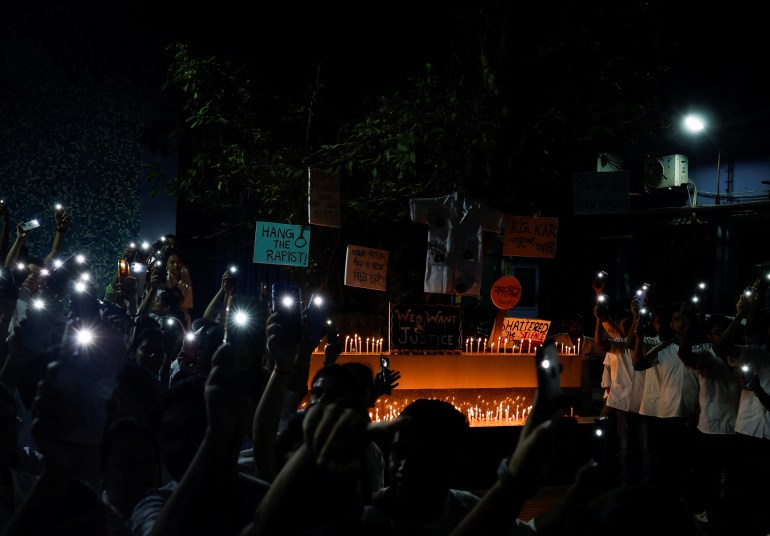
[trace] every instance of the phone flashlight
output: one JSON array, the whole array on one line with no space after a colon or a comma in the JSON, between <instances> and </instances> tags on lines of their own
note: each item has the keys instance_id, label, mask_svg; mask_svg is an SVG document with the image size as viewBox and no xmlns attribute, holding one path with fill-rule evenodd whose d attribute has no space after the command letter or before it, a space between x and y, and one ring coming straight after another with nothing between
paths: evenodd
<instances>
[{"instance_id":1,"label":"phone flashlight","mask_svg":"<svg viewBox=\"0 0 770 536\"><path fill-rule=\"evenodd\" d=\"M121 259L118 261L119 275L119 276L124 278L130 276L130 270L128 261L125 259Z\"/></svg>"}]
</instances>

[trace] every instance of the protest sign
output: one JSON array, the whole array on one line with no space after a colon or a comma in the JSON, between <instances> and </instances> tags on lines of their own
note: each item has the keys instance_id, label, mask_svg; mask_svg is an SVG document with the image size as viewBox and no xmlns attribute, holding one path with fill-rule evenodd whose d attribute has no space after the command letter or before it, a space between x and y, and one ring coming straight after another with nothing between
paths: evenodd
<instances>
[{"instance_id":1,"label":"protest sign","mask_svg":"<svg viewBox=\"0 0 770 536\"><path fill-rule=\"evenodd\" d=\"M386 290L388 259L389 251L352 245L348 245L346 256L346 264L344 282L345 285L350 286L385 291Z\"/></svg>"},{"instance_id":2,"label":"protest sign","mask_svg":"<svg viewBox=\"0 0 770 536\"><path fill-rule=\"evenodd\" d=\"M257 222L256 226L253 259L254 263L298 266L307 267L309 255L310 228L305 226L267 222Z\"/></svg>"}]
</instances>

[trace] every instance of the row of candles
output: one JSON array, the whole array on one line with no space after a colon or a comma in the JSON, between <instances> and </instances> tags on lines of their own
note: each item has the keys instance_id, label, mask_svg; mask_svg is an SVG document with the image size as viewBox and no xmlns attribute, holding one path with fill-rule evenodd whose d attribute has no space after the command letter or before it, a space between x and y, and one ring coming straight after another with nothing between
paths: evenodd
<instances>
[{"instance_id":1,"label":"row of candles","mask_svg":"<svg viewBox=\"0 0 770 536\"><path fill-rule=\"evenodd\" d=\"M522 398L518 396L514 399L509 397L502 401L473 400L457 401L452 397L446 401L452 403L457 410L465 414L471 427L498 426L523 426L531 410L532 406ZM391 402L376 405L370 412L370 419L374 422L390 421L398 417L403 408L411 401L407 399L398 405Z\"/></svg>"},{"instance_id":2,"label":"row of candles","mask_svg":"<svg viewBox=\"0 0 770 536\"><path fill-rule=\"evenodd\" d=\"M497 345L492 341L488 346L488 339L479 337L477 338L470 337L465 339L465 352L469 353L473 352L478 353L505 353L509 352L509 342L511 353L530 354L534 353L540 345L536 343L533 345L532 339L527 339L525 348L525 340L516 340L502 337L498 337ZM566 345L561 343L557 343L557 350L563 354L580 354L581 346L581 339L578 339L577 345Z\"/></svg>"},{"instance_id":3,"label":"row of candles","mask_svg":"<svg viewBox=\"0 0 770 536\"><path fill-rule=\"evenodd\" d=\"M344 353L359 353L363 352L368 353L382 353L384 338L366 337L364 346L362 338L356 334L352 337L348 336L345 337Z\"/></svg>"},{"instance_id":4,"label":"row of candles","mask_svg":"<svg viewBox=\"0 0 770 536\"><path fill-rule=\"evenodd\" d=\"M498 341L489 343L487 338L476 338L470 337L465 339L465 353L506 353L533 354L540 345L535 341L534 345L532 339L515 340L507 337L498 337ZM345 338L343 353L383 353L384 338L368 337L364 339L356 334ZM573 346L557 343L557 350L563 354L580 354L581 346L581 339L578 339L577 344Z\"/></svg>"}]
</instances>

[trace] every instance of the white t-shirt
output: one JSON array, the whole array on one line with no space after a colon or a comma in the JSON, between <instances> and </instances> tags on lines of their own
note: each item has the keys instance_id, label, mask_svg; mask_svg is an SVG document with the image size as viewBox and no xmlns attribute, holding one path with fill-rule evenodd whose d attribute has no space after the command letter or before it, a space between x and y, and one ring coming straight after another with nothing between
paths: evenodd
<instances>
[{"instance_id":1,"label":"white t-shirt","mask_svg":"<svg viewBox=\"0 0 770 536\"><path fill-rule=\"evenodd\" d=\"M619 410L638 413L641 405L645 382L646 372L634 370L630 351L627 346L625 339L616 339L610 342L610 348L605 355L604 365L606 375L603 379L602 386L611 388L606 401L607 406Z\"/></svg>"},{"instance_id":2,"label":"white t-shirt","mask_svg":"<svg viewBox=\"0 0 770 536\"><path fill-rule=\"evenodd\" d=\"M735 431L742 434L759 438L770 439L770 412L762 404L752 391L742 389L740 397ZM743 363L750 363L759 377L760 385L766 392L770 392L770 358L767 348L754 345L739 346L739 366Z\"/></svg>"}]
</instances>

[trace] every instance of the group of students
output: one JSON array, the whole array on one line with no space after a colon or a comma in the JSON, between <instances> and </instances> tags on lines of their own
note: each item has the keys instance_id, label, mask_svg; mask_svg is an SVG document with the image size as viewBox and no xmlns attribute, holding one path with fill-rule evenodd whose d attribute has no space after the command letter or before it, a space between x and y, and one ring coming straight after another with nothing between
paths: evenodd
<instances>
[{"instance_id":1,"label":"group of students","mask_svg":"<svg viewBox=\"0 0 770 536\"><path fill-rule=\"evenodd\" d=\"M685 501L698 521L713 532L720 530L745 534L767 534L770 529L770 519L755 486L767 478L770 467L770 370L770 310L767 306L768 274L761 274L750 289L739 296L734 315L704 313L696 302L688 301L664 304L643 315L643 308L650 305L633 298L626 313L616 323L600 305L595 307L596 326L595 339L605 354L601 386L606 394L603 414L611 424L613 447L609 451L616 468L619 483L626 486L644 482L675 490Z\"/></svg>"},{"instance_id":2,"label":"group of students","mask_svg":"<svg viewBox=\"0 0 770 536\"><path fill-rule=\"evenodd\" d=\"M145 286L118 273L103 293L89 286L75 262L56 267L69 220L65 210L56 210L57 236L46 260L36 259L22 248L27 232L19 227L0 276L0 521L4 534L153 535L371 534L392 535L535 534L562 536L589 534L699 534L700 527L676 489L656 477L605 487L594 459L580 466L569 489L554 506L533 519L520 518L523 505L539 489L560 451L561 432L569 423L538 390L532 412L488 490L458 489L453 483L466 453L469 424L465 415L447 401L415 399L391 422L372 423L368 409L399 384L399 372L375 373L361 364L337 362L342 349L340 340L326 340L324 366L310 379L310 355L323 339L310 340L306 327L297 335L276 311L264 310L264 326L244 335L228 313L234 284L228 271L222 275L221 284L201 318L187 318L180 306L191 281L182 277L181 255L168 245L161 266L148 259ZM645 351L640 327L621 353L651 366L645 376L660 367L666 347ZM681 363L703 359L695 345L692 352L676 354ZM618 339L607 351L609 372L617 377L609 356L620 348Z\"/></svg>"}]
</instances>

